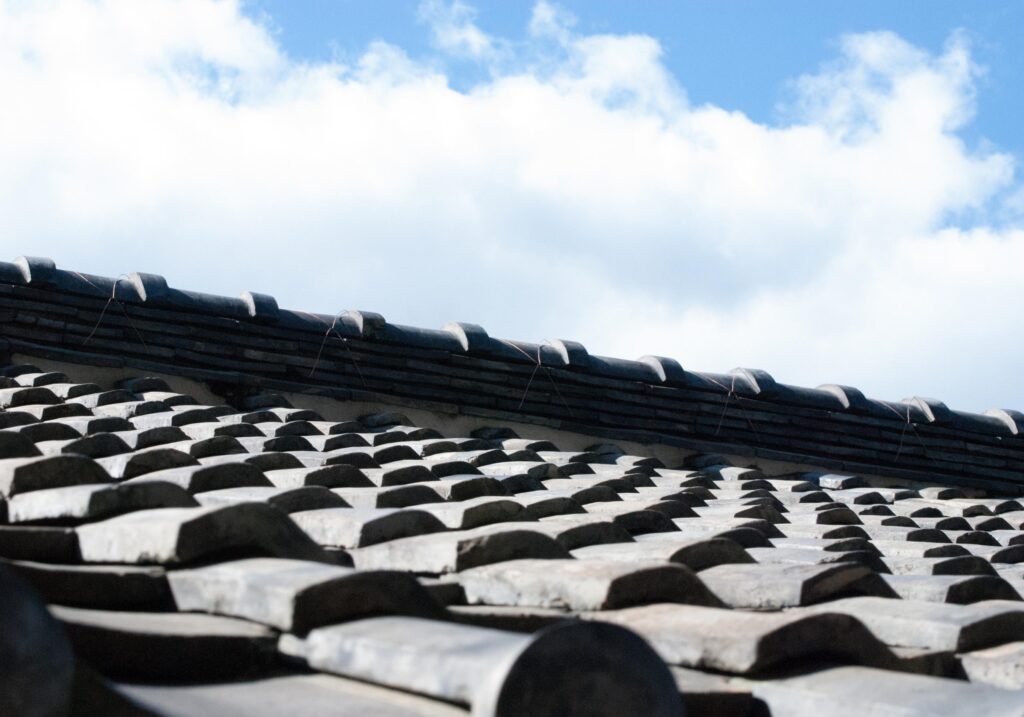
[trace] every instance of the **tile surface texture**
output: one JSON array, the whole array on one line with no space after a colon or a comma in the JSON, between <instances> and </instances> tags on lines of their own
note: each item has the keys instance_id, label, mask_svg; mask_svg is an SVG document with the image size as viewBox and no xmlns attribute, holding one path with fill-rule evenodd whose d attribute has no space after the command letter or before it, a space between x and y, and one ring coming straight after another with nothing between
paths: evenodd
<instances>
[{"instance_id":1,"label":"tile surface texture","mask_svg":"<svg viewBox=\"0 0 1024 717\"><path fill-rule=\"evenodd\" d=\"M755 370L697 375L661 357L626 361L593 356L575 342L506 343L467 323L432 331L396 326L367 311L324 317L279 309L271 297L247 294L236 300L174 290L158 276L135 274L117 281L62 271L41 258L0 265L0 516L0 665L0 714L243 715L696 715L947 714L1024 716L1024 448L1015 411L963 414L930 399L877 402L848 387L790 388Z\"/></svg>"}]
</instances>

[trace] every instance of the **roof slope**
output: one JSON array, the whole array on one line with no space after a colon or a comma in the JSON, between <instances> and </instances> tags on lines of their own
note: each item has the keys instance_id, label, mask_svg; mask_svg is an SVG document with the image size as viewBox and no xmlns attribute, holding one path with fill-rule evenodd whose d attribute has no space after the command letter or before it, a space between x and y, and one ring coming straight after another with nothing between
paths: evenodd
<instances>
[{"instance_id":1,"label":"roof slope","mask_svg":"<svg viewBox=\"0 0 1024 717\"><path fill-rule=\"evenodd\" d=\"M0 713L135 715L385 715L391 717L477 715L754 715L1024 715L1024 601L1024 505L1010 498L970 498L960 489L920 485L908 488L853 476L799 471L781 475L729 464L719 456L692 453L678 466L604 442L578 451L500 425L452 436L393 411L333 420L266 395L251 398L261 409L202 404L157 378L128 375L106 386L77 381L72 363L65 374L24 364L0 367L0 689Z\"/></svg>"},{"instance_id":2,"label":"roof slope","mask_svg":"<svg viewBox=\"0 0 1024 717\"><path fill-rule=\"evenodd\" d=\"M428 408L505 421L527 422L597 435L788 461L810 462L833 469L949 483L962 486L1019 491L1024 484L1024 414L1005 409L978 414L956 411L933 399L916 398L893 402L870 399L854 388L830 384L814 389L777 384L767 372L748 368L717 375L687 371L675 359L647 356L635 361L593 356L577 342L557 340L536 344L492 338L480 326L453 323L437 331L394 325L372 312L348 311L332 316L280 309L273 297L247 292L237 299L172 289L161 276L135 273L115 280L57 269L51 260L21 257L12 263L0 263L0 334L10 353L187 376L214 383L222 395L236 397L265 390L288 391Z\"/></svg>"}]
</instances>

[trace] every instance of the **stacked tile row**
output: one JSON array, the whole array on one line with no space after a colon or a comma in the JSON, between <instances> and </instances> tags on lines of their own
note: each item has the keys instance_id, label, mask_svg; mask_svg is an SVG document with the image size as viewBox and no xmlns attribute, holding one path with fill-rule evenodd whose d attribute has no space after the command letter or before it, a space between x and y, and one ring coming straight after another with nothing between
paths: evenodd
<instances>
[{"instance_id":1,"label":"stacked tile row","mask_svg":"<svg viewBox=\"0 0 1024 717\"><path fill-rule=\"evenodd\" d=\"M58 270L50 260L23 258L12 264L0 263L0 315L8 352L97 365L128 366L141 370L183 375L224 385L277 391L316 392L342 399L389 400L503 421L522 421L609 437L656 441L693 449L755 455L765 459L813 461L836 470L951 482L983 488L1020 488L1024 447L1019 436L1024 414L996 409L982 415L951 410L939 401L916 398L897 403L869 399L854 388L833 385L812 389L778 384L764 371L742 369L725 375L687 372L674 360L649 356L632 362L590 355L579 343L564 340L535 344L494 339L478 326L457 323L436 331L393 325L371 312L352 311L330 316L280 310L272 297L248 292L238 299L174 290L159 276L138 273L118 280Z\"/></svg>"}]
</instances>

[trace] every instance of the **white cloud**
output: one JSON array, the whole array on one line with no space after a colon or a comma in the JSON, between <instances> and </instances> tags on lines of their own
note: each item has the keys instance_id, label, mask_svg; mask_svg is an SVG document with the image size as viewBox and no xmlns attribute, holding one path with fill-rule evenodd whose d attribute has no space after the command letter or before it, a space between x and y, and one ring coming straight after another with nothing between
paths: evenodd
<instances>
[{"instance_id":1,"label":"white cloud","mask_svg":"<svg viewBox=\"0 0 1024 717\"><path fill-rule=\"evenodd\" d=\"M444 51L477 59L491 58L496 52L495 41L475 24L476 10L460 0L453 0L449 3L438 0L423 0L419 6L418 14L421 20L429 25L435 45Z\"/></svg>"},{"instance_id":2,"label":"white cloud","mask_svg":"<svg viewBox=\"0 0 1024 717\"><path fill-rule=\"evenodd\" d=\"M1016 288L1024 277L1022 197L1010 155L969 147L958 135L975 112L975 68L964 40L955 34L937 56L884 32L844 38L836 61L793 82L783 124L765 125L716 106L693 106L662 61L659 42L643 35L580 35L569 16L550 2L536 5L525 39L494 38L479 30L471 7L429 2L421 11L441 52L485 64L489 78L468 90L454 90L442 57L414 61L398 47L375 42L351 65L298 63L282 52L269 32L230 1L70 1L0 5L0 239L8 254L51 254L64 267L113 275L135 270L163 272L172 285L231 294L248 289L273 293L284 306L333 312L343 308L377 309L394 321L433 326L455 319L482 322L494 335L536 340L553 336L582 340L593 353L671 355L695 370L755 364L792 383L843 382L885 398L930 394L964 408L1024 404L1024 342L1014 330Z\"/></svg>"}]
</instances>

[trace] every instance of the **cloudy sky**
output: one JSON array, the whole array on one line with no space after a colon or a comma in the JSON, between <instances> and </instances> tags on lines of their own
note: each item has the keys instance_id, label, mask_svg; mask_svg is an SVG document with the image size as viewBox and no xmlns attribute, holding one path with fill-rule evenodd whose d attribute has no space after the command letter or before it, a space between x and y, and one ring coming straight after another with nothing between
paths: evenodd
<instances>
[{"instance_id":1,"label":"cloudy sky","mask_svg":"<svg viewBox=\"0 0 1024 717\"><path fill-rule=\"evenodd\" d=\"M492 335L528 340L567 338L582 341L592 353L620 356L666 355L697 371L756 366L791 384L846 383L877 397L934 396L957 408L1024 407L1024 348L1019 307L1024 295L1024 190L1017 165L1024 148L1022 5L991 3L969 15L966 3L861 4L855 17L840 3L480 3L396 0L390 3L181 0L31 2L0 0L0 243L8 260L20 254L50 255L63 267L112 276L136 270L163 274L173 286L234 295L245 290L269 292L285 307L334 313L345 308L375 309L394 322L435 327L455 319L483 324Z\"/></svg>"}]
</instances>

